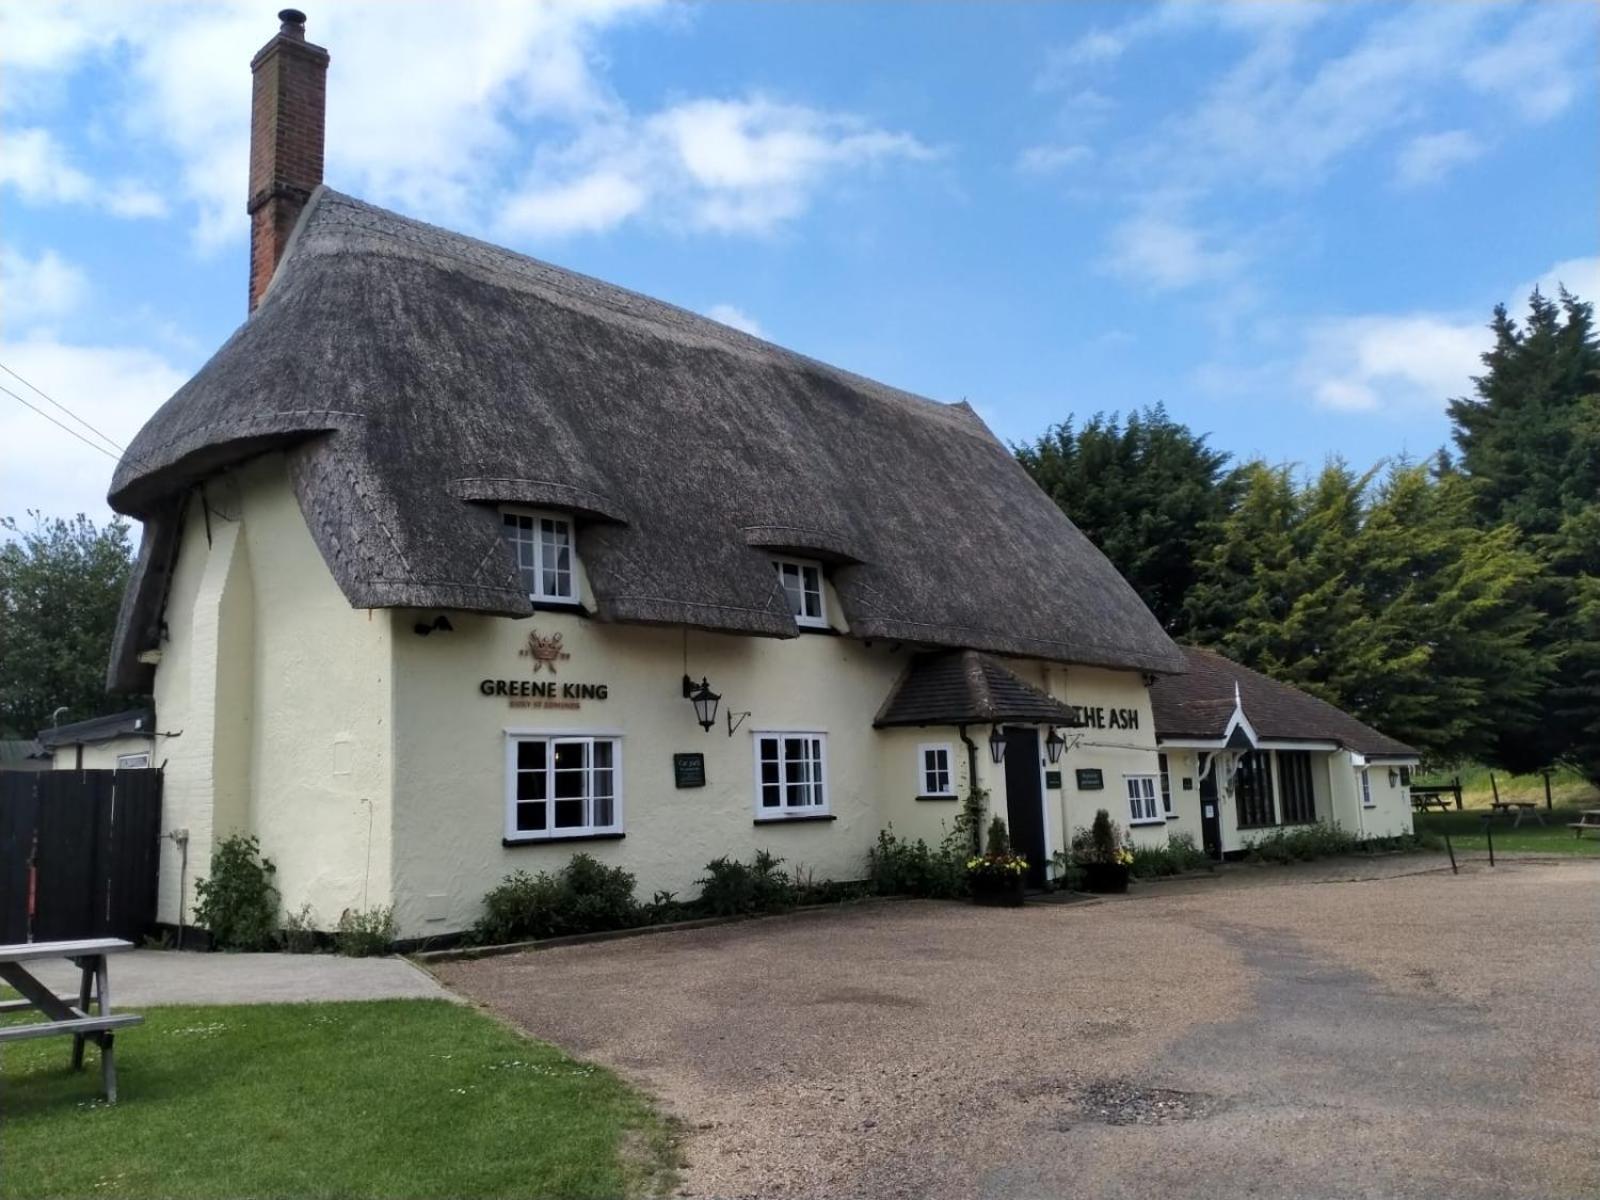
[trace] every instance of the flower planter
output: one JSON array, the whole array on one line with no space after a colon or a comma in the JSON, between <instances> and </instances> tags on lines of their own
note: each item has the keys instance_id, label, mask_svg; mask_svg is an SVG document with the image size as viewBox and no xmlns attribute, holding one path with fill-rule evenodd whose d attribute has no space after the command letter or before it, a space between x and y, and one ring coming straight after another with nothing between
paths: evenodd
<instances>
[{"instance_id":1,"label":"flower planter","mask_svg":"<svg viewBox=\"0 0 1600 1200\"><path fill-rule=\"evenodd\" d=\"M1003 876L973 875L968 878L973 901L981 906L1021 907L1025 901L1025 877L1022 873L1008 872Z\"/></svg>"},{"instance_id":2,"label":"flower planter","mask_svg":"<svg viewBox=\"0 0 1600 1200\"><path fill-rule=\"evenodd\" d=\"M1084 874L1084 886L1087 891L1098 894L1126 893L1129 881L1129 866L1119 863L1084 863L1082 867Z\"/></svg>"}]
</instances>

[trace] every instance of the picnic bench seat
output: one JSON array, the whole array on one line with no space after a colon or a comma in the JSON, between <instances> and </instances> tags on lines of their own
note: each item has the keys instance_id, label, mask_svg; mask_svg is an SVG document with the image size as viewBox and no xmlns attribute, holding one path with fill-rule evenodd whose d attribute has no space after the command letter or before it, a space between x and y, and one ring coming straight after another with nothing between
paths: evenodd
<instances>
[{"instance_id":1,"label":"picnic bench seat","mask_svg":"<svg viewBox=\"0 0 1600 1200\"><path fill-rule=\"evenodd\" d=\"M1590 810L1584 810L1577 822L1570 822L1568 826L1575 830L1575 838L1581 839L1584 830L1589 829L1600 831L1600 808Z\"/></svg>"},{"instance_id":2,"label":"picnic bench seat","mask_svg":"<svg viewBox=\"0 0 1600 1200\"><path fill-rule=\"evenodd\" d=\"M74 1070L82 1069L86 1043L93 1042L100 1051L102 1086L107 1102L115 1102L117 1095L114 1044L116 1030L143 1023L141 1014L112 1014L107 957L134 949L130 942L112 937L81 940L0 945L0 980L14 988L22 999L0 1003L0 1014L35 1010L47 1018L40 1022L0 1026L0 1044L50 1036L71 1036L73 1043L71 1064ZM82 976L77 996L60 997L29 971L27 964L49 958L65 958L76 964Z\"/></svg>"},{"instance_id":3,"label":"picnic bench seat","mask_svg":"<svg viewBox=\"0 0 1600 1200\"><path fill-rule=\"evenodd\" d=\"M1436 808L1441 811L1446 811L1453 805L1450 795L1445 793L1433 794L1424 794L1412 793L1411 802L1414 809L1425 811L1431 810Z\"/></svg>"}]
</instances>

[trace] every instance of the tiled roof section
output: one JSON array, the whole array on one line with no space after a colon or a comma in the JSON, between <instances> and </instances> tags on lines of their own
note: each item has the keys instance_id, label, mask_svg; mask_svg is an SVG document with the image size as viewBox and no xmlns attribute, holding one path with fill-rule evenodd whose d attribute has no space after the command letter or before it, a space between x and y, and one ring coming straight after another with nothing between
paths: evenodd
<instances>
[{"instance_id":1,"label":"tiled roof section","mask_svg":"<svg viewBox=\"0 0 1600 1200\"><path fill-rule=\"evenodd\" d=\"M64 745L105 741L128 734L151 734L155 729L154 712L149 709L139 709L90 719L39 731L38 741L46 748Z\"/></svg>"},{"instance_id":2,"label":"tiled roof section","mask_svg":"<svg viewBox=\"0 0 1600 1200\"><path fill-rule=\"evenodd\" d=\"M902 676L875 718L875 726L957 725L1014 722L1071 725L1075 718L1066 706L1025 681L989 655L975 650L918 655Z\"/></svg>"},{"instance_id":3,"label":"tiled roof section","mask_svg":"<svg viewBox=\"0 0 1600 1200\"><path fill-rule=\"evenodd\" d=\"M1330 740L1364 755L1414 758L1418 751L1370 727L1336 707L1287 684L1272 679L1211 651L1193 647L1182 647L1189 668L1185 674L1161 678L1149 688L1158 738L1221 739L1234 707L1235 685L1245 714L1260 738L1271 740Z\"/></svg>"}]
</instances>

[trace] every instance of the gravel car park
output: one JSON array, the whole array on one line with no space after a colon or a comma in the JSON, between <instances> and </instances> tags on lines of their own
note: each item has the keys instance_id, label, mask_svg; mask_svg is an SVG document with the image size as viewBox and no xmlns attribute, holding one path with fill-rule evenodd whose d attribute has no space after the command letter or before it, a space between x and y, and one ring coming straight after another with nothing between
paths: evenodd
<instances>
[{"instance_id":1,"label":"gravel car park","mask_svg":"<svg viewBox=\"0 0 1600 1200\"><path fill-rule=\"evenodd\" d=\"M1457 877L1427 861L1393 859L1235 872L1220 878L1142 887L1126 900L994 910L925 902L891 902L441 966L445 981L537 1035L618 1070L647 1088L684 1124L685 1193L710 1196L1038 1197L1295 1196L1582 1197L1600 1190L1600 1146L1594 1121L1600 1078L1600 992L1600 862L1471 864Z\"/></svg>"}]
</instances>

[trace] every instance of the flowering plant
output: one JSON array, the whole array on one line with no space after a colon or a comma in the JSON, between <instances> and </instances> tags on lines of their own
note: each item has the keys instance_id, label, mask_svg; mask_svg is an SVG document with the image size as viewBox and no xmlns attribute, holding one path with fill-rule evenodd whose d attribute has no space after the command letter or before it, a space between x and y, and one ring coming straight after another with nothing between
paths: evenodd
<instances>
[{"instance_id":1,"label":"flowering plant","mask_svg":"<svg viewBox=\"0 0 1600 1200\"><path fill-rule=\"evenodd\" d=\"M986 854L969 858L965 864L969 876L1004 879L1023 875L1027 869L1027 860L1022 856L1007 852Z\"/></svg>"},{"instance_id":2,"label":"flowering plant","mask_svg":"<svg viewBox=\"0 0 1600 1200\"><path fill-rule=\"evenodd\" d=\"M1133 864L1133 854L1120 827L1112 820L1106 810L1100 809L1096 814L1092 827L1087 830L1080 828L1074 832L1070 842L1070 852L1073 862L1082 865L1103 864L1127 867Z\"/></svg>"}]
</instances>

